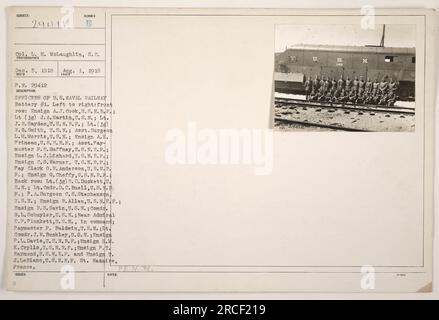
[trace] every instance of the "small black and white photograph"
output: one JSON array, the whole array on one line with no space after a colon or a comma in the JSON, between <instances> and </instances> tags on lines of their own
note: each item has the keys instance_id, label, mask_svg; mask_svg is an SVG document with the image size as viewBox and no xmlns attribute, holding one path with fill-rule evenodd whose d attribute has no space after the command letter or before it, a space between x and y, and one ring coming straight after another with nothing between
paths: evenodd
<instances>
[{"instance_id":1,"label":"small black and white photograph","mask_svg":"<svg viewBox=\"0 0 439 320\"><path fill-rule=\"evenodd\" d=\"M413 132L415 128L415 103L416 25L400 24L378 24L366 29L360 25L277 25L275 37L274 112L274 129L282 131L344 131L375 132Z\"/></svg>"}]
</instances>

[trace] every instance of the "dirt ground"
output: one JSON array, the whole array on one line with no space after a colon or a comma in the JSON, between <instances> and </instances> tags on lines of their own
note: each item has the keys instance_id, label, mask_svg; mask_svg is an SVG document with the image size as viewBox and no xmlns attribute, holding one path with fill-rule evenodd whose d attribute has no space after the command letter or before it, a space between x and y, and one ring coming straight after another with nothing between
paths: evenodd
<instances>
[{"instance_id":1,"label":"dirt ground","mask_svg":"<svg viewBox=\"0 0 439 320\"><path fill-rule=\"evenodd\" d=\"M414 131L415 127L415 115L388 113L373 111L348 110L333 108L325 108L310 106L276 105L274 109L275 118L280 118L297 121L346 128L361 130L383 132ZM316 131L325 131L332 130L327 128L311 127L299 124L290 124L275 120L275 128L281 130ZM398 106L410 107L414 107L414 102L405 103Z\"/></svg>"}]
</instances>

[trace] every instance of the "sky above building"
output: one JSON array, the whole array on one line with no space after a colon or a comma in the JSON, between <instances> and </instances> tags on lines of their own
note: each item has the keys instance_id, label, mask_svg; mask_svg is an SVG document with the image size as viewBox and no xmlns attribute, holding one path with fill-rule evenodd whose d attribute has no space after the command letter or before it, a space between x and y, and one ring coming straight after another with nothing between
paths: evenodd
<instances>
[{"instance_id":1,"label":"sky above building","mask_svg":"<svg viewBox=\"0 0 439 320\"><path fill-rule=\"evenodd\" d=\"M360 25L277 25L275 39L275 52L283 52L286 47L297 44L311 44L334 45L350 45L355 46L376 45L380 44L383 29L383 25L376 25L374 29L362 29ZM416 43L416 25L391 24L393 25L386 24L384 45L387 47L410 47L414 48Z\"/></svg>"}]
</instances>

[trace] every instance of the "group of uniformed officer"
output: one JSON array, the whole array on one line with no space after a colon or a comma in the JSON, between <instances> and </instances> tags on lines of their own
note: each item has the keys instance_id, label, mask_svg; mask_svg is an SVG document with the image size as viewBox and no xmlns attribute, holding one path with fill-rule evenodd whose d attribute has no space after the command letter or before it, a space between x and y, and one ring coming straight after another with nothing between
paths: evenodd
<instances>
[{"instance_id":1,"label":"group of uniformed officer","mask_svg":"<svg viewBox=\"0 0 439 320\"><path fill-rule=\"evenodd\" d=\"M307 95L307 100L312 101L318 101L336 103L343 103L348 102L358 104L369 104L393 106L397 98L396 93L399 83L385 75L380 83L376 77L373 82L369 77L365 82L361 75L359 79L356 75L352 81L348 76L345 80L342 74L337 81L333 78L323 77L321 80L317 74L314 79L307 77L303 85Z\"/></svg>"}]
</instances>

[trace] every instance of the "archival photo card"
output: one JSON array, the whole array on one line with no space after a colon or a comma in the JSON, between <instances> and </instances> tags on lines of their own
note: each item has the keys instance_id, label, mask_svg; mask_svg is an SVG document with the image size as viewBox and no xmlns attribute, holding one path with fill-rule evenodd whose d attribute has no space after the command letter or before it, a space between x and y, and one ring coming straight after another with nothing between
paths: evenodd
<instances>
[{"instance_id":1,"label":"archival photo card","mask_svg":"<svg viewBox=\"0 0 439 320\"><path fill-rule=\"evenodd\" d=\"M388 24L374 25L373 28L366 28L360 24L355 25L277 25L275 30L275 70L274 126L277 130L300 131L339 131L410 132L415 130L415 83L416 51L415 47L416 25Z\"/></svg>"},{"instance_id":2,"label":"archival photo card","mask_svg":"<svg viewBox=\"0 0 439 320\"><path fill-rule=\"evenodd\" d=\"M278 293L289 292L431 292L433 272L434 138L436 12L424 9L343 10L74 7L12 7L7 10L8 86L8 152L7 289L13 291L192 292ZM374 21L364 28L364 21Z\"/></svg>"}]
</instances>

